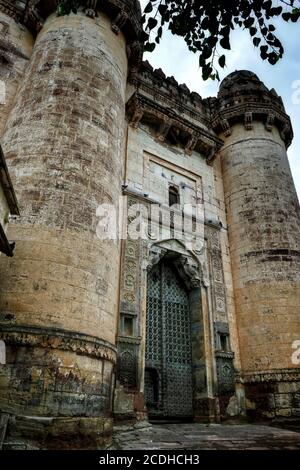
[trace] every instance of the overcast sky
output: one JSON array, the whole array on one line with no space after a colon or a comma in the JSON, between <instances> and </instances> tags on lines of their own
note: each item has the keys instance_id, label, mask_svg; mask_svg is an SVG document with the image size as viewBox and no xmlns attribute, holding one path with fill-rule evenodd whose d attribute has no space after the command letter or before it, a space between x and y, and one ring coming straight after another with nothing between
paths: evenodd
<instances>
[{"instance_id":1,"label":"overcast sky","mask_svg":"<svg viewBox=\"0 0 300 470\"><path fill-rule=\"evenodd\" d=\"M260 59L259 52L253 45L249 35L246 31L239 30L232 32L232 51L226 51L227 61L227 67L219 72L221 80L230 73L236 70L245 69L256 73L268 88L274 88L282 98L287 112L291 118L295 134L293 142L288 151L289 160L299 198L300 196L300 160L299 156L300 144L300 44L299 40L300 32L300 22L295 24L277 20L278 28L278 36L285 48L284 58L276 65L272 66ZM165 31L162 42L153 53L147 53L143 56L156 68L162 68L167 76L174 76L179 83L186 83L190 90L198 92L203 98L217 95L219 84L210 80L203 82L201 78L201 72L198 65L198 55L189 51L184 41L180 38L172 35L169 31ZM141 0L142 8L149 0Z\"/></svg>"}]
</instances>

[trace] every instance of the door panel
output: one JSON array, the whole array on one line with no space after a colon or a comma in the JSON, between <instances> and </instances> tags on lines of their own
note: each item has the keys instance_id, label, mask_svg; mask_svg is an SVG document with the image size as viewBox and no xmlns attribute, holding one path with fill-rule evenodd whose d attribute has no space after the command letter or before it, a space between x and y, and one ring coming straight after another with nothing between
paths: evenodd
<instances>
[{"instance_id":1,"label":"door panel","mask_svg":"<svg viewBox=\"0 0 300 470\"><path fill-rule=\"evenodd\" d=\"M151 270L148 277L146 340L145 394L149 417L191 417L193 413L192 357L191 348L191 324L188 293L183 283L171 265L166 262L162 262Z\"/></svg>"}]
</instances>

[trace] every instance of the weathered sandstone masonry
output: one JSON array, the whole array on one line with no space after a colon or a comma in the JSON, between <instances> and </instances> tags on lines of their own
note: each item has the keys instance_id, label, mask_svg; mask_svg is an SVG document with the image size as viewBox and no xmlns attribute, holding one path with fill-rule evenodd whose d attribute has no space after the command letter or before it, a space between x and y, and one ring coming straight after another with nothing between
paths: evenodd
<instances>
[{"instance_id":1,"label":"weathered sandstone masonry","mask_svg":"<svg viewBox=\"0 0 300 470\"><path fill-rule=\"evenodd\" d=\"M5 160L2 150L0 145L0 252L7 256L13 256L14 247L16 243L8 241L6 233L10 217L11 216L19 216L19 210L18 205L15 194Z\"/></svg>"},{"instance_id":2,"label":"weathered sandstone masonry","mask_svg":"<svg viewBox=\"0 0 300 470\"><path fill-rule=\"evenodd\" d=\"M0 4L0 61L1 59L0 76L2 96L0 123L0 137L2 136L7 119L10 112L26 67L31 55L34 42L32 33L19 22L18 17L22 14L21 1L19 7L3 5L9 3L1 1Z\"/></svg>"},{"instance_id":3,"label":"weathered sandstone masonry","mask_svg":"<svg viewBox=\"0 0 300 470\"><path fill-rule=\"evenodd\" d=\"M147 309L147 291L151 272L167 260L174 260L173 267L188 290L191 323L192 371L190 375L193 382L193 419L203 422L215 421L224 415L235 390L233 359L239 371L239 357L234 321L234 307L230 285L231 271L226 230L220 228L227 225L219 165L215 166L217 153L223 143L211 128L209 102L204 100L196 93L191 93L186 85L179 85L173 77L166 77L162 70L154 70L148 62L144 62L140 68L135 91L127 102L128 130L127 161L124 184L129 206L140 202L150 210L151 204L168 205L168 186L177 185L181 204L203 204L205 221L199 249L191 249L181 241L177 233L171 241L163 222L161 228L163 235L160 241L152 237L148 241L132 240L124 241L120 301L120 322L118 344L118 367L115 406L115 413L118 418L124 419L147 412L156 415L176 411L176 401L185 400L189 390L182 384L179 365L169 366L180 372L173 377L167 366L165 374L157 360L158 350L147 351L147 340L154 345L154 337L161 334L161 329L152 335L147 329L151 312ZM148 409L147 384L151 371L159 377L152 387L158 389L159 399L155 409ZM175 342L177 327L179 336L183 324L179 327L173 318L172 325ZM224 351L220 343L221 335L229 347ZM163 301L172 303L172 294ZM167 391L177 389L177 397ZM234 345L234 351L230 348L229 336ZM162 315L160 310L154 317ZM179 389L183 397L178 398ZM170 353L169 362L173 359Z\"/></svg>"},{"instance_id":4,"label":"weathered sandstone masonry","mask_svg":"<svg viewBox=\"0 0 300 470\"><path fill-rule=\"evenodd\" d=\"M244 416L252 418L300 419L300 388L299 367L292 359L294 341L300 339L300 212L286 153L294 133L280 97L249 71L234 72L222 82L218 97L204 99L148 63L141 63L141 17L139 3L134 0L89 1L86 9L63 17L56 16L57 0L0 0L0 79L5 83L6 99L0 106L0 129L1 143L19 203L21 217L8 225L7 240L16 243L14 258L0 256L0 340L5 342L6 365L0 365L0 448L104 448L111 440L113 420L184 416L180 402L189 401L188 418L204 422ZM117 204L120 195L127 196L128 207L139 202L150 210L152 203L169 208L172 196L180 205L202 203L203 215L200 248L183 243L175 229L171 238L163 221L157 222L163 236L157 241L151 229L146 240L100 240L96 235L98 206L103 203ZM180 355L189 343L190 355Z\"/></svg>"},{"instance_id":5,"label":"weathered sandstone masonry","mask_svg":"<svg viewBox=\"0 0 300 470\"><path fill-rule=\"evenodd\" d=\"M116 357L115 345L119 273L119 245L114 241L102 242L96 237L96 208L101 203L117 203L121 188L121 179L124 155L125 93L128 70L127 45L139 37L139 8L132 9L134 2L107 2L103 12L91 9L64 17L56 17L56 2L26 2L26 9L20 19L29 27L36 26L39 31L32 53L6 124L2 142L4 150L20 200L22 219L10 229L10 236L18 245L14 262L1 262L1 336L7 344L7 365L1 368L1 411L17 416L8 423L8 436L28 438L33 446L52 447L102 447L111 434L111 411L113 370ZM11 13L5 8L1 8L5 15ZM134 68L134 53L130 60ZM125 35L120 31L119 26L123 26Z\"/></svg>"},{"instance_id":6,"label":"weathered sandstone masonry","mask_svg":"<svg viewBox=\"0 0 300 470\"><path fill-rule=\"evenodd\" d=\"M285 149L290 145L293 135L290 121L282 102L274 90L269 91L251 72L237 72L230 75L222 82L217 100L212 98L213 119L211 124L224 140L224 145L220 153L222 167L233 276L236 311L242 370L241 381L245 384L248 412L263 417L299 417L299 366L292 363L293 343L300 335L300 209Z\"/></svg>"}]
</instances>

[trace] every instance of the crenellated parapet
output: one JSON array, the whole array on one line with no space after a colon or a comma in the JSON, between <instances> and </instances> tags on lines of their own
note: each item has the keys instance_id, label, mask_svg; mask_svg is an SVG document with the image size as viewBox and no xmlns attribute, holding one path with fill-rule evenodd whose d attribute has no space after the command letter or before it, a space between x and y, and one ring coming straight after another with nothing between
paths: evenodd
<instances>
[{"instance_id":1,"label":"crenellated parapet","mask_svg":"<svg viewBox=\"0 0 300 470\"><path fill-rule=\"evenodd\" d=\"M141 11L139 2L136 0L110 0L106 1L94 0L88 0L84 9L87 16L96 17L99 9L112 19L112 29L117 33L121 30L131 38L139 38L142 29L141 22ZM56 11L58 6L62 0L0 0L0 10L31 29L38 30L42 23L46 20L48 16Z\"/></svg>"},{"instance_id":2,"label":"crenellated parapet","mask_svg":"<svg viewBox=\"0 0 300 470\"><path fill-rule=\"evenodd\" d=\"M143 62L140 68L138 76L135 82L136 90L127 103L127 118L132 127L137 128L140 122L150 125L154 130L156 139L161 142L168 141L183 148L186 154L191 155L194 149L203 154L210 164L213 160L217 151L222 147L223 141L211 130L209 103L204 100L196 92L191 92L185 84L178 84L174 77L167 77L161 69L154 70L148 62Z\"/></svg>"},{"instance_id":3,"label":"crenellated parapet","mask_svg":"<svg viewBox=\"0 0 300 470\"><path fill-rule=\"evenodd\" d=\"M289 117L286 113L281 97L279 97L274 89L269 90L259 79L254 73L242 70L238 71L232 73L224 79L220 86L218 97L209 99L212 114L211 119L212 126L216 133L223 133L225 137L231 136L232 125L236 123L243 123L246 130L249 131L253 130L253 121L256 120L263 122L267 131L271 132L273 127L276 126L287 148L292 143L293 133L291 122Z\"/></svg>"},{"instance_id":4,"label":"crenellated parapet","mask_svg":"<svg viewBox=\"0 0 300 470\"><path fill-rule=\"evenodd\" d=\"M273 89L269 90L254 73L246 71L235 72L224 79L220 86L218 97L203 99L196 92L191 92L185 84L179 84L174 77L167 77L161 69L155 69L147 62L143 62L135 81L136 89L127 104L127 117L131 126L137 128L140 122L150 125L154 130L156 139L161 142L167 141L184 149L185 153L189 155L195 150L203 154L208 164L213 162L217 153L222 147L224 142L220 137L229 137L232 132L232 126L237 123L242 123L247 131L254 130L253 121L262 121L266 130L271 133L273 128L277 128L282 139L287 147L292 143L293 133L290 117L286 113L282 100Z\"/></svg>"},{"instance_id":5,"label":"crenellated parapet","mask_svg":"<svg viewBox=\"0 0 300 470\"><path fill-rule=\"evenodd\" d=\"M28 4L28 0L21 0L17 2L14 0L0 0L0 11L6 14L11 17L17 21L21 21L25 14L26 9Z\"/></svg>"},{"instance_id":6,"label":"crenellated parapet","mask_svg":"<svg viewBox=\"0 0 300 470\"><path fill-rule=\"evenodd\" d=\"M136 72L139 63L142 57L142 48L141 35L142 31L141 12L140 3L136 0L111 0L107 1L93 0L88 0L84 9L85 14L92 19L98 17L98 10L107 15L111 20L111 29L116 35L121 32L125 35L127 43L127 52L129 60L130 72L131 74ZM0 11L15 19L15 21L21 23L32 32L36 35L42 28L44 23L49 16L57 11L60 0L22 0L18 1L10 0L0 0Z\"/></svg>"}]
</instances>

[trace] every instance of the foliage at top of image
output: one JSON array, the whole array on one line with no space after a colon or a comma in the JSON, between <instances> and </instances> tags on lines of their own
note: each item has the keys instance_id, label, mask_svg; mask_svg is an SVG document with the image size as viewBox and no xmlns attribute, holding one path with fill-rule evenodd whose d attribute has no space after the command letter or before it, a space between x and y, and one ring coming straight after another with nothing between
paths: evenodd
<instances>
[{"instance_id":1,"label":"foliage at top of image","mask_svg":"<svg viewBox=\"0 0 300 470\"><path fill-rule=\"evenodd\" d=\"M145 7L143 19L146 36L145 50L152 52L161 39L164 25L174 34L183 37L190 51L199 54L199 62L203 79L219 79L216 63L223 69L226 64L226 51L231 49L231 32L235 29L240 28L248 30L254 46L260 49L260 56L262 60L267 60L270 64L274 65L283 57L284 49L276 34L276 28L271 20L279 17L285 21L297 22L300 16L300 0L221 0L217 1L211 0L150 0Z\"/></svg>"},{"instance_id":2,"label":"foliage at top of image","mask_svg":"<svg viewBox=\"0 0 300 470\"><path fill-rule=\"evenodd\" d=\"M57 8L57 12L59 16L62 16L67 15L71 13L77 14L79 6L84 6L87 2L83 0L62 0L59 4Z\"/></svg>"},{"instance_id":3,"label":"foliage at top of image","mask_svg":"<svg viewBox=\"0 0 300 470\"><path fill-rule=\"evenodd\" d=\"M284 52L283 45L276 35L276 27L273 23L274 19L279 18L287 22L297 22L300 17L300 0L200 0L149 0L144 9L142 20L144 25L143 39L145 43L145 51L152 52L161 40L165 27L169 29L174 35L181 36L187 44L189 50L195 53L199 53L199 64L202 71L203 81L209 78L219 80L218 66L224 68L226 64L226 51L231 50L231 32L239 27L248 31L254 46L259 49L261 59L266 60L274 66L283 56ZM58 7L58 14L63 15L77 12L79 6L88 3L84 0L62 0Z\"/></svg>"}]
</instances>

